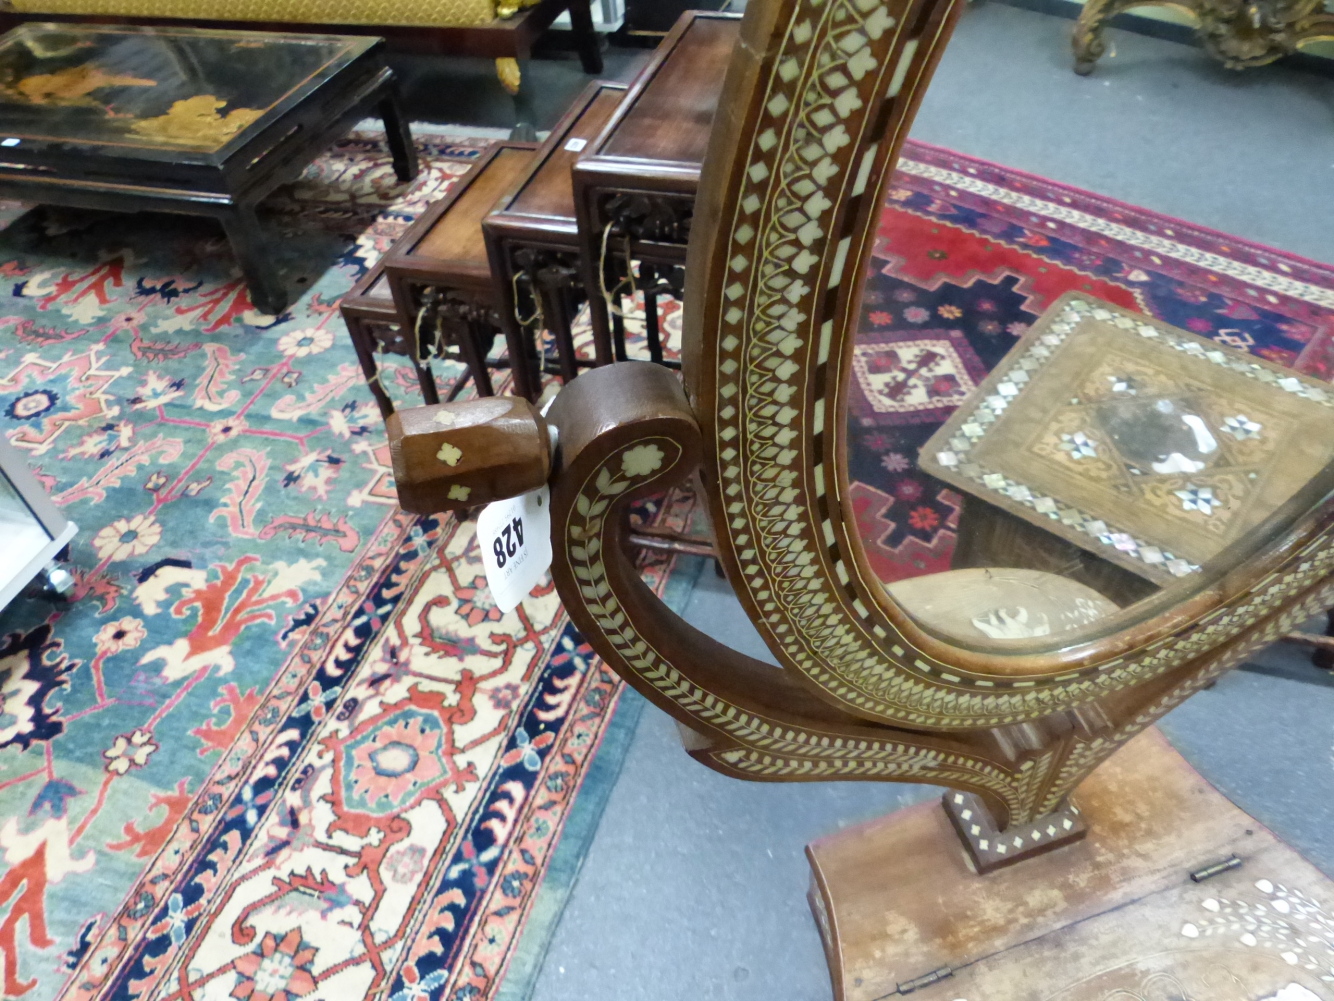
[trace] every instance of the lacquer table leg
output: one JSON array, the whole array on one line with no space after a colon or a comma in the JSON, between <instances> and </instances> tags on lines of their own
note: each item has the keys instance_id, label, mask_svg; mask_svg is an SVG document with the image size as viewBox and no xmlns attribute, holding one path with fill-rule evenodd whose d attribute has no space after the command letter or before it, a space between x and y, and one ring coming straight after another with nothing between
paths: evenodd
<instances>
[{"instance_id":1,"label":"lacquer table leg","mask_svg":"<svg viewBox=\"0 0 1334 1001\"><path fill-rule=\"evenodd\" d=\"M407 120L403 115L396 91L391 89L380 101L378 110L385 128L387 144L391 154L396 175L401 182L409 182L417 177L419 167L417 153Z\"/></svg>"},{"instance_id":2,"label":"lacquer table leg","mask_svg":"<svg viewBox=\"0 0 1334 1001\"><path fill-rule=\"evenodd\" d=\"M270 258L263 233L253 207L238 206L221 219L222 223L250 292L251 301L257 309L266 314L275 316L281 314L289 304L289 297Z\"/></svg>"}]
</instances>

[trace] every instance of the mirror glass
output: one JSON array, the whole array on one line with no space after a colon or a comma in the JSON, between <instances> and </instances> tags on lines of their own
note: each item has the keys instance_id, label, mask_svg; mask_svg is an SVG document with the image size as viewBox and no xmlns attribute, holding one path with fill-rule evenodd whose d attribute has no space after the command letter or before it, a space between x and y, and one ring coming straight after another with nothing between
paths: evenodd
<instances>
[{"instance_id":1,"label":"mirror glass","mask_svg":"<svg viewBox=\"0 0 1334 1001\"><path fill-rule=\"evenodd\" d=\"M1274 285L1303 278L1282 261L1256 261L1209 230L1165 228L1161 217L947 151L910 142L888 186L874 248L866 270L844 399L847 494L868 565L895 601L931 634L974 649L1034 652L1069 647L1144 620L1206 589L1284 534L1334 486L1334 396L1299 355L1314 331L1297 298L1274 294Z\"/></svg>"}]
</instances>

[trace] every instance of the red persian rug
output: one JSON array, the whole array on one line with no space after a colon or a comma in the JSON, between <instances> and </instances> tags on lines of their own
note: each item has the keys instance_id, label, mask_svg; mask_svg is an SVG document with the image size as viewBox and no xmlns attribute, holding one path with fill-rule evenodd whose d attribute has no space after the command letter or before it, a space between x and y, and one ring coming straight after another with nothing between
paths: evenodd
<instances>
[{"instance_id":1,"label":"red persian rug","mask_svg":"<svg viewBox=\"0 0 1334 1001\"><path fill-rule=\"evenodd\" d=\"M909 142L888 194L865 290L854 363L855 383L849 403L849 464L853 505L871 566L884 582L949 569L961 497L917 468L918 450L1052 301L1067 291L1080 290L1325 380L1334 375L1334 268L1060 184L921 143Z\"/></svg>"}]
</instances>

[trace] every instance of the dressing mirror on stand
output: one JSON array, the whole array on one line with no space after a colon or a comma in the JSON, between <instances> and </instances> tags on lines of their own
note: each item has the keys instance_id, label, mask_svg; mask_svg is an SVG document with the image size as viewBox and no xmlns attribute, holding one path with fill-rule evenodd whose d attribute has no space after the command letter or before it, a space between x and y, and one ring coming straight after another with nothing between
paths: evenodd
<instances>
[{"instance_id":1,"label":"dressing mirror on stand","mask_svg":"<svg viewBox=\"0 0 1334 1001\"><path fill-rule=\"evenodd\" d=\"M1179 932L1206 892L1192 875L1252 896L1280 885L1328 897L1324 878L1195 775L1152 729L1154 721L1249 655L1333 603L1334 397L1319 383L1084 292L1034 304L1037 320L991 352L988 366L937 305L932 325L855 342L890 172L960 6L948 0L751 0L727 75L700 184L687 260L683 373L631 361L594 369L565 386L548 413L469 402L430 407L392 432L397 474L413 481L413 511L458 510L550 483L555 581L571 615L597 653L638 691L682 724L691 756L726 775L761 781L876 780L944 785L943 804L914 808L810 846L813 903L839 998L873 999L895 992L929 998L1004 997L1107 997L1166 971L1205 990L1220 968L1239 999L1327 989L1304 961ZM680 620L639 579L627 541L629 504L700 473L725 575L781 669L741 655ZM949 543L886 573L878 536L857 507L859 437L906 427L901 480L949 501L935 516ZM1230 859L1262 859L1266 878Z\"/></svg>"}]
</instances>

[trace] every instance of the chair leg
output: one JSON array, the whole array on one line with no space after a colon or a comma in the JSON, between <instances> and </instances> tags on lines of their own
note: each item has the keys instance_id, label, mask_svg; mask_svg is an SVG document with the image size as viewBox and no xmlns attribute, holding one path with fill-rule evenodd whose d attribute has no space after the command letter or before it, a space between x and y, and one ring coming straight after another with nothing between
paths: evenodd
<instances>
[{"instance_id":1,"label":"chair leg","mask_svg":"<svg viewBox=\"0 0 1334 1001\"><path fill-rule=\"evenodd\" d=\"M601 51L600 39L593 25L590 0L570 0L569 11L573 31L582 67L586 73L594 75L599 74L603 71L603 61Z\"/></svg>"}]
</instances>

